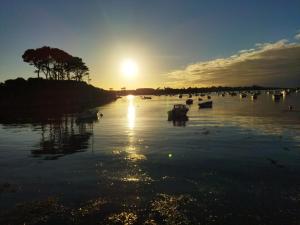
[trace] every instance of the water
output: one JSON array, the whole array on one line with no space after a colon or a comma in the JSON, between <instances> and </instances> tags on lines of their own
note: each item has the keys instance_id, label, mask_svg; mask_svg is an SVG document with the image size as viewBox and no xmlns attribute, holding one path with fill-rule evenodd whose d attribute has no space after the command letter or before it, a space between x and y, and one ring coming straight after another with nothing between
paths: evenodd
<instances>
[{"instance_id":1,"label":"water","mask_svg":"<svg viewBox=\"0 0 300 225\"><path fill-rule=\"evenodd\" d=\"M167 122L167 112L175 103L183 103L187 97L153 96L151 100L144 100L137 96L128 96L99 108L104 117L93 123L79 124L70 116L41 123L28 124L0 124L0 211L5 212L13 212L17 203L25 202L24 208L33 206L27 202L39 201L39 207L43 207L41 203L52 197L62 205L72 211L73 216L84 209L86 213L78 217L82 224L88 224L88 218L97 218L105 224L240 224L246 221L250 224L296 224L300 219L300 113L300 94L293 94L278 102L273 102L270 95L262 94L254 102L248 97L244 99L228 96L223 97L212 94L213 109L198 109L196 96L188 113L189 119L185 124ZM296 106L294 111L288 111L288 105ZM94 210L101 212L95 216ZM31 218L39 217L41 213ZM7 213L5 218L12 214Z\"/></svg>"}]
</instances>

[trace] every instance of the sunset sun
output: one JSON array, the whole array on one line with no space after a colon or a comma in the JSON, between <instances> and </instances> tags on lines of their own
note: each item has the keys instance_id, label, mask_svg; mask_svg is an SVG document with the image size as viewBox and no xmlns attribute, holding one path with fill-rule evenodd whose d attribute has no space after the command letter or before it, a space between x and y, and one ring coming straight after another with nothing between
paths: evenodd
<instances>
[{"instance_id":1,"label":"sunset sun","mask_svg":"<svg viewBox=\"0 0 300 225\"><path fill-rule=\"evenodd\" d=\"M121 71L122 75L123 75L128 78L131 78L136 76L138 72L138 66L135 60L131 59L124 59L121 63Z\"/></svg>"}]
</instances>

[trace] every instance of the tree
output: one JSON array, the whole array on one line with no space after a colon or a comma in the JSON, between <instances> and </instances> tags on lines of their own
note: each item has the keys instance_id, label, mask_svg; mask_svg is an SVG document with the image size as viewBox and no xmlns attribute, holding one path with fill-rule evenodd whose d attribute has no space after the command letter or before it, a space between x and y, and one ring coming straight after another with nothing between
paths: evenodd
<instances>
[{"instance_id":1,"label":"tree","mask_svg":"<svg viewBox=\"0 0 300 225\"><path fill-rule=\"evenodd\" d=\"M28 63L36 68L35 72L36 72L39 79L40 75L40 71L44 73L46 79L63 80L67 79L69 80L73 79L77 81L82 81L84 77L89 75L89 68L85 64L81 58L73 56L66 52L62 50L57 48L53 48L46 46L40 48L34 49L30 49L26 50L22 56L24 62Z\"/></svg>"},{"instance_id":2,"label":"tree","mask_svg":"<svg viewBox=\"0 0 300 225\"><path fill-rule=\"evenodd\" d=\"M52 77L56 80L63 80L66 78L67 68L68 63L73 57L69 54L64 51L57 48L53 48L51 49L52 67Z\"/></svg>"},{"instance_id":3,"label":"tree","mask_svg":"<svg viewBox=\"0 0 300 225\"><path fill-rule=\"evenodd\" d=\"M24 62L26 62L36 67L36 70L33 72L36 72L39 79L40 75L40 72L42 68L42 62L40 58L38 56L36 50L32 49L27 49L29 50L26 50L22 56Z\"/></svg>"},{"instance_id":4,"label":"tree","mask_svg":"<svg viewBox=\"0 0 300 225\"><path fill-rule=\"evenodd\" d=\"M72 57L68 62L66 66L68 73L73 73L73 77L70 77L78 81L82 81L83 77L89 75L89 69L82 60L81 58L77 57Z\"/></svg>"}]
</instances>

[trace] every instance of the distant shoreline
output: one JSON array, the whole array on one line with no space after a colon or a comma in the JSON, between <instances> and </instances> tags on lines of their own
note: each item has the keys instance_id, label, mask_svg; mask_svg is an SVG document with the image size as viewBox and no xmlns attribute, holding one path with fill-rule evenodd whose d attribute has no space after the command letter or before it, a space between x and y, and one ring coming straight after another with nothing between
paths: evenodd
<instances>
[{"instance_id":1,"label":"distant shoreline","mask_svg":"<svg viewBox=\"0 0 300 225\"><path fill-rule=\"evenodd\" d=\"M196 87L192 88L166 88L162 89L146 88L140 88L133 90L117 90L113 91L116 95L120 96L124 96L129 94L136 95L165 95L186 94L202 93L215 92L237 92L247 91L276 90L288 89L293 90L299 90L300 88L293 88L271 87L266 87L254 85L253 86L233 87L204 87L200 88Z\"/></svg>"}]
</instances>

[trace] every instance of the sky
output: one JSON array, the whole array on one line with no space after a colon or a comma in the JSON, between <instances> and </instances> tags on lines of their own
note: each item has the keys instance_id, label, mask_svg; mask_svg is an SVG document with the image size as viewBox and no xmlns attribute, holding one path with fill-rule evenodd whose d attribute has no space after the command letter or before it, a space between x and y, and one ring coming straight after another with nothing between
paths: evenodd
<instances>
[{"instance_id":1,"label":"sky","mask_svg":"<svg viewBox=\"0 0 300 225\"><path fill-rule=\"evenodd\" d=\"M125 87L129 89L147 87L173 87L261 85L270 86L285 86L289 87L300 86L300 0L294 0L250 0L150 0L66 0L62 1L58 0L47 1L43 0L1 0L0 5L0 82L18 77L26 78L36 76L33 72L34 68L22 61L22 55L26 49L47 46L60 48L75 56L81 57L90 69L91 81L93 85L107 89L111 88L118 89ZM132 58L138 65L138 75L133 78L126 77L120 71L120 64L124 58Z\"/></svg>"}]
</instances>

